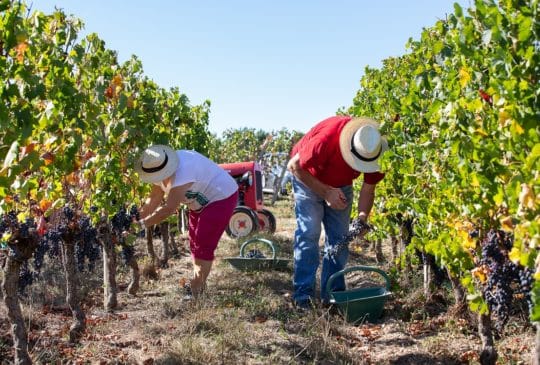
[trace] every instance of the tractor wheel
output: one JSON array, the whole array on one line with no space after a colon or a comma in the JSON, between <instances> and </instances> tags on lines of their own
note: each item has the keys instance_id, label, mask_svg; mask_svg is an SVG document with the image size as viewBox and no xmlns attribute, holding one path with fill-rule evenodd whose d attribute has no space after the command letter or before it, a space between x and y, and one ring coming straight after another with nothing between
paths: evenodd
<instances>
[{"instance_id":1,"label":"tractor wheel","mask_svg":"<svg viewBox=\"0 0 540 365\"><path fill-rule=\"evenodd\" d=\"M226 228L226 232L231 238L235 238L244 237L249 235L255 232L259 229L258 218L256 212L250 208L246 206L237 206L234 210L232 215Z\"/></svg>"},{"instance_id":2,"label":"tractor wheel","mask_svg":"<svg viewBox=\"0 0 540 365\"><path fill-rule=\"evenodd\" d=\"M274 233L276 230L276 220L274 216L270 211L266 209L263 209L257 212L259 225L261 231L269 232L270 233Z\"/></svg>"}]
</instances>

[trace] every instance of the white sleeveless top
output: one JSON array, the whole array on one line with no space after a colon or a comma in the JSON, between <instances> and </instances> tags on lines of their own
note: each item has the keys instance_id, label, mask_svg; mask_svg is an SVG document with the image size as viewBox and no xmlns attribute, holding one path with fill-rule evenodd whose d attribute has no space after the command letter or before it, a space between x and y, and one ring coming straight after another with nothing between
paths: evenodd
<instances>
[{"instance_id":1,"label":"white sleeveless top","mask_svg":"<svg viewBox=\"0 0 540 365\"><path fill-rule=\"evenodd\" d=\"M189 150L176 150L179 161L179 165L175 173L174 181L167 187L162 182L160 185L165 194L168 194L171 188L191 183L193 183L185 195L184 202L190 209L196 211L203 208L210 203L230 197L238 188L236 181L223 169L218 165L198 152Z\"/></svg>"}]
</instances>

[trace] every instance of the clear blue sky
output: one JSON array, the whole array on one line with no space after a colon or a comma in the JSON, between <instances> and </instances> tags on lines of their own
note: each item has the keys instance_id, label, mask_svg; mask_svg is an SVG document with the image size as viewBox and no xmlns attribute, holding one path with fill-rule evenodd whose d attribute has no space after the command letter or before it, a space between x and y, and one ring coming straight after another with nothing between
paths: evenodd
<instances>
[{"instance_id":1,"label":"clear blue sky","mask_svg":"<svg viewBox=\"0 0 540 365\"><path fill-rule=\"evenodd\" d=\"M350 106L366 66L379 67L383 59L404 54L408 38L418 39L423 28L431 26L451 12L456 1L466 8L471 4L469 0L237 0L107 0L27 0L33 9L50 13L55 6L83 20L85 24L84 34L94 32L105 41L107 48L117 50L121 63L135 53L141 60L146 74L162 87L176 86L187 95L193 105L198 104L207 99L211 101L210 131L219 134L225 129L247 127L270 131L285 128L305 132L318 121L335 114L338 108Z\"/></svg>"}]
</instances>

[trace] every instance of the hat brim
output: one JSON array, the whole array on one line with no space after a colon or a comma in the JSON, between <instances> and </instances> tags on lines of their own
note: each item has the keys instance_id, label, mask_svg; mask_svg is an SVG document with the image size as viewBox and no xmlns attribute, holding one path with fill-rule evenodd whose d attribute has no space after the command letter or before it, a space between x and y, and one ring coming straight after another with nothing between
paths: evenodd
<instances>
[{"instance_id":1,"label":"hat brim","mask_svg":"<svg viewBox=\"0 0 540 365\"><path fill-rule=\"evenodd\" d=\"M156 183L162 181L173 174L178 168L179 160L176 151L169 147L165 145L155 145L152 147L162 149L168 157L167 165L160 170L156 172L152 173L148 173L142 170L142 154L138 159L135 164L135 170L138 174L142 182L149 183Z\"/></svg>"},{"instance_id":2,"label":"hat brim","mask_svg":"<svg viewBox=\"0 0 540 365\"><path fill-rule=\"evenodd\" d=\"M380 167L378 163L378 159L373 161L363 161L354 156L351 150L351 141L355 132L361 127L365 125L371 125L379 129L379 123L373 119L365 117L352 118L346 125L345 125L340 134L339 143L342 156L346 163L353 169L360 172L367 173L380 171ZM381 154L388 149L388 143L385 137L381 137L382 150Z\"/></svg>"}]
</instances>

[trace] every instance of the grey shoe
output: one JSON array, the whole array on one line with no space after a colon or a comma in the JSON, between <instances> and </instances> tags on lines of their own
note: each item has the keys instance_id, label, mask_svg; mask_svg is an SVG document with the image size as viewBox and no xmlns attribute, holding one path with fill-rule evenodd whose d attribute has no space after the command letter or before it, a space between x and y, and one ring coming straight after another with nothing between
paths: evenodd
<instances>
[{"instance_id":1,"label":"grey shoe","mask_svg":"<svg viewBox=\"0 0 540 365\"><path fill-rule=\"evenodd\" d=\"M192 291L191 287L189 284L185 284L183 288L183 295L181 299L182 302L190 302L194 300L193 292Z\"/></svg>"},{"instance_id":2,"label":"grey shoe","mask_svg":"<svg viewBox=\"0 0 540 365\"><path fill-rule=\"evenodd\" d=\"M310 299L306 299L304 300L296 301L294 302L294 306L299 313L306 313L314 309L313 303Z\"/></svg>"}]
</instances>

